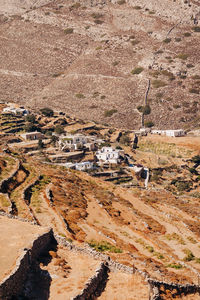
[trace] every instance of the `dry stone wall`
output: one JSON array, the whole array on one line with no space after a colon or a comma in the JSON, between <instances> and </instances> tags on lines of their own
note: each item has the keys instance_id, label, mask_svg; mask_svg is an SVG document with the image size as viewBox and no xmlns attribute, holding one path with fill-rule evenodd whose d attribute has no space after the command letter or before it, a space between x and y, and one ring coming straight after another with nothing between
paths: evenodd
<instances>
[{"instance_id":1,"label":"dry stone wall","mask_svg":"<svg viewBox=\"0 0 200 300\"><path fill-rule=\"evenodd\" d=\"M8 300L9 299L14 296L17 296L20 292L21 291L31 265L37 258L49 245L52 242L53 238L53 232L51 228L50 230L45 233L38 236L33 242L32 247L28 249L26 248L25 247L21 255L18 259L15 266L14 270L1 282L0 283L0 299Z\"/></svg>"},{"instance_id":2,"label":"dry stone wall","mask_svg":"<svg viewBox=\"0 0 200 300\"><path fill-rule=\"evenodd\" d=\"M102 292L101 291L105 286L107 281L109 269L107 265L108 264L101 263L99 268L98 268L93 276L89 279L84 288L78 295L71 299L72 300L81 300L90 299L92 295L93 296L98 296L98 292Z\"/></svg>"}]
</instances>

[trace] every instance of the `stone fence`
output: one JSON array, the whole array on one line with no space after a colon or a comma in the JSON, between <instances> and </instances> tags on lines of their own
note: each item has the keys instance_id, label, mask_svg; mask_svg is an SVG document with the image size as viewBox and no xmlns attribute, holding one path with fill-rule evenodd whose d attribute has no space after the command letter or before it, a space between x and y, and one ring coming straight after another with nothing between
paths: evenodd
<instances>
[{"instance_id":1,"label":"stone fence","mask_svg":"<svg viewBox=\"0 0 200 300\"><path fill-rule=\"evenodd\" d=\"M15 268L11 272L4 280L0 282L0 299L2 299L6 300L11 298L11 297L19 295L20 292L23 288L24 283L31 265L37 258L49 245L53 239L53 232L51 228L50 230L45 233L40 235L33 241L32 245L29 249L25 248L15 264Z\"/></svg>"},{"instance_id":2,"label":"stone fence","mask_svg":"<svg viewBox=\"0 0 200 300\"><path fill-rule=\"evenodd\" d=\"M99 267L96 271L94 275L91 277L90 277L82 291L76 296L70 299L73 300L81 300L90 299L92 295L93 297L98 296L98 292L101 293L105 286L108 278L108 275L109 269L107 265L103 263L101 263Z\"/></svg>"}]
</instances>

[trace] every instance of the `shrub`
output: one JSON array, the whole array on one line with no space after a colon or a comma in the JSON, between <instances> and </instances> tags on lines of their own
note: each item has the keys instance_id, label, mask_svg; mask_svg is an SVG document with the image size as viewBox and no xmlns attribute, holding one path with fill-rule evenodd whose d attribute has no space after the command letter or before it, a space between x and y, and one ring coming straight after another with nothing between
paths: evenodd
<instances>
[{"instance_id":1,"label":"shrub","mask_svg":"<svg viewBox=\"0 0 200 300\"><path fill-rule=\"evenodd\" d=\"M31 123L35 123L35 116L32 114L28 115L27 115L25 119L26 121Z\"/></svg>"},{"instance_id":2,"label":"shrub","mask_svg":"<svg viewBox=\"0 0 200 300\"><path fill-rule=\"evenodd\" d=\"M194 32L200 32L200 26L196 26L192 28Z\"/></svg>"},{"instance_id":3,"label":"shrub","mask_svg":"<svg viewBox=\"0 0 200 300\"><path fill-rule=\"evenodd\" d=\"M103 17L104 16L100 13L92 13L91 15L94 19L98 19Z\"/></svg>"},{"instance_id":4,"label":"shrub","mask_svg":"<svg viewBox=\"0 0 200 300\"><path fill-rule=\"evenodd\" d=\"M38 149L40 149L44 148L44 144L41 139L39 140L38 141Z\"/></svg>"},{"instance_id":5,"label":"shrub","mask_svg":"<svg viewBox=\"0 0 200 300\"><path fill-rule=\"evenodd\" d=\"M84 99L86 97L81 93L77 93L75 96L80 99Z\"/></svg>"},{"instance_id":6,"label":"shrub","mask_svg":"<svg viewBox=\"0 0 200 300\"><path fill-rule=\"evenodd\" d=\"M131 74L135 75L136 74L140 74L144 69L141 67L138 67L134 68L131 72Z\"/></svg>"},{"instance_id":7,"label":"shrub","mask_svg":"<svg viewBox=\"0 0 200 300\"><path fill-rule=\"evenodd\" d=\"M73 28L66 28L64 31L65 34L72 34L74 30Z\"/></svg>"},{"instance_id":8,"label":"shrub","mask_svg":"<svg viewBox=\"0 0 200 300\"><path fill-rule=\"evenodd\" d=\"M137 106L137 108L139 112L143 113L143 106L139 105L141 106Z\"/></svg>"},{"instance_id":9,"label":"shrub","mask_svg":"<svg viewBox=\"0 0 200 300\"><path fill-rule=\"evenodd\" d=\"M186 37L190 37L191 35L191 33L189 32L185 32L184 35Z\"/></svg>"},{"instance_id":10,"label":"shrub","mask_svg":"<svg viewBox=\"0 0 200 300\"><path fill-rule=\"evenodd\" d=\"M181 53L177 55L177 58L184 60L188 60L187 59L189 55L184 53Z\"/></svg>"},{"instance_id":11,"label":"shrub","mask_svg":"<svg viewBox=\"0 0 200 300\"><path fill-rule=\"evenodd\" d=\"M95 24L101 24L99 25L103 24L103 21L99 19L96 19L94 20Z\"/></svg>"},{"instance_id":12,"label":"shrub","mask_svg":"<svg viewBox=\"0 0 200 300\"><path fill-rule=\"evenodd\" d=\"M169 77L173 77L174 76L173 73L170 72L166 70L162 70L161 73L163 75Z\"/></svg>"},{"instance_id":13,"label":"shrub","mask_svg":"<svg viewBox=\"0 0 200 300\"><path fill-rule=\"evenodd\" d=\"M165 43L170 43L171 42L171 38L166 38L166 39L162 41Z\"/></svg>"},{"instance_id":14,"label":"shrub","mask_svg":"<svg viewBox=\"0 0 200 300\"><path fill-rule=\"evenodd\" d=\"M180 264L178 264L172 263L174 264L168 264L167 267L176 269L180 269L184 267Z\"/></svg>"},{"instance_id":15,"label":"shrub","mask_svg":"<svg viewBox=\"0 0 200 300\"><path fill-rule=\"evenodd\" d=\"M98 241L92 240L89 243L88 241L89 246L95 249L96 251L100 252L104 252L106 251L114 253L122 253L123 251L119 248L118 248L115 246L106 241L96 242Z\"/></svg>"},{"instance_id":16,"label":"shrub","mask_svg":"<svg viewBox=\"0 0 200 300\"><path fill-rule=\"evenodd\" d=\"M188 191L190 189L191 183L184 181L178 181L175 183L175 187L176 186L178 191Z\"/></svg>"},{"instance_id":17,"label":"shrub","mask_svg":"<svg viewBox=\"0 0 200 300\"><path fill-rule=\"evenodd\" d=\"M164 81L158 80L153 80L153 82L152 83L154 88L159 88L163 87L167 85Z\"/></svg>"},{"instance_id":18,"label":"shrub","mask_svg":"<svg viewBox=\"0 0 200 300\"><path fill-rule=\"evenodd\" d=\"M64 127L59 125L58 125L54 128L54 132L57 134L61 134L64 133Z\"/></svg>"},{"instance_id":19,"label":"shrub","mask_svg":"<svg viewBox=\"0 0 200 300\"><path fill-rule=\"evenodd\" d=\"M130 143L131 142L129 136L125 134L123 134L120 139L120 143L124 145L127 145L127 147Z\"/></svg>"},{"instance_id":20,"label":"shrub","mask_svg":"<svg viewBox=\"0 0 200 300\"><path fill-rule=\"evenodd\" d=\"M119 63L119 61L114 61L112 64L113 66L117 66Z\"/></svg>"},{"instance_id":21,"label":"shrub","mask_svg":"<svg viewBox=\"0 0 200 300\"><path fill-rule=\"evenodd\" d=\"M45 116L50 117L54 115L54 114L53 110L47 107L43 108L39 111Z\"/></svg>"},{"instance_id":22,"label":"shrub","mask_svg":"<svg viewBox=\"0 0 200 300\"><path fill-rule=\"evenodd\" d=\"M195 94L199 94L199 90L194 88L192 88L188 90L190 91L188 92Z\"/></svg>"},{"instance_id":23,"label":"shrub","mask_svg":"<svg viewBox=\"0 0 200 300\"><path fill-rule=\"evenodd\" d=\"M192 162L199 164L200 164L200 155L195 155L197 156L192 157L191 161L192 159Z\"/></svg>"},{"instance_id":24,"label":"shrub","mask_svg":"<svg viewBox=\"0 0 200 300\"><path fill-rule=\"evenodd\" d=\"M151 121L147 121L144 123L145 127L146 127L150 128L154 126L154 123Z\"/></svg>"},{"instance_id":25,"label":"shrub","mask_svg":"<svg viewBox=\"0 0 200 300\"><path fill-rule=\"evenodd\" d=\"M110 117L115 113L118 111L116 109L112 109L110 110L106 110L104 113L105 118L106 117Z\"/></svg>"},{"instance_id":26,"label":"shrub","mask_svg":"<svg viewBox=\"0 0 200 300\"><path fill-rule=\"evenodd\" d=\"M189 68L193 68L195 66L191 64L187 64L186 67Z\"/></svg>"},{"instance_id":27,"label":"shrub","mask_svg":"<svg viewBox=\"0 0 200 300\"><path fill-rule=\"evenodd\" d=\"M131 43L133 46L138 44L139 43L141 42L137 40L132 40Z\"/></svg>"},{"instance_id":28,"label":"shrub","mask_svg":"<svg viewBox=\"0 0 200 300\"><path fill-rule=\"evenodd\" d=\"M141 8L141 6L134 6L133 8L137 10L140 10Z\"/></svg>"},{"instance_id":29,"label":"shrub","mask_svg":"<svg viewBox=\"0 0 200 300\"><path fill-rule=\"evenodd\" d=\"M184 249L183 251L186 255L183 260L186 261L191 261L195 259L195 257L191 250L187 249Z\"/></svg>"},{"instance_id":30,"label":"shrub","mask_svg":"<svg viewBox=\"0 0 200 300\"><path fill-rule=\"evenodd\" d=\"M146 115L150 114L151 113L151 109L149 105L147 105L143 107L143 114Z\"/></svg>"},{"instance_id":31,"label":"shrub","mask_svg":"<svg viewBox=\"0 0 200 300\"><path fill-rule=\"evenodd\" d=\"M122 5L126 3L126 1L124 0L120 0L116 2L118 3L116 4Z\"/></svg>"},{"instance_id":32,"label":"shrub","mask_svg":"<svg viewBox=\"0 0 200 300\"><path fill-rule=\"evenodd\" d=\"M175 38L176 43L177 42L180 42L181 40L181 38Z\"/></svg>"},{"instance_id":33,"label":"shrub","mask_svg":"<svg viewBox=\"0 0 200 300\"><path fill-rule=\"evenodd\" d=\"M32 132L38 129L37 128L33 123L28 123L24 126L24 130L27 132Z\"/></svg>"},{"instance_id":34,"label":"shrub","mask_svg":"<svg viewBox=\"0 0 200 300\"><path fill-rule=\"evenodd\" d=\"M176 109L180 108L181 106L177 104L175 104L172 106Z\"/></svg>"},{"instance_id":35,"label":"shrub","mask_svg":"<svg viewBox=\"0 0 200 300\"><path fill-rule=\"evenodd\" d=\"M81 7L81 4L77 2L75 3L74 4L70 6L70 10L77 9Z\"/></svg>"}]
</instances>

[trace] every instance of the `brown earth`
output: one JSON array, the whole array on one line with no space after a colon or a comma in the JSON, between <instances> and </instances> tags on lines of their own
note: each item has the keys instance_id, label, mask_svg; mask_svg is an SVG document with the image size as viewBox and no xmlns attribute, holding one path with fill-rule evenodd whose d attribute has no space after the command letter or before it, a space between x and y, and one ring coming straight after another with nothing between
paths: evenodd
<instances>
[{"instance_id":1,"label":"brown earth","mask_svg":"<svg viewBox=\"0 0 200 300\"><path fill-rule=\"evenodd\" d=\"M138 128L141 124L141 115L137 109L138 105L144 105L144 100L149 78L151 83L148 100L151 110L151 114L145 117L145 121L152 121L158 128L184 128L199 127L199 34L198 30L194 31L193 27L198 26L199 18L199 3L195 1L170 0L154 1L137 0L123 1L64 1L60 0L52 1L8 1L0 0L0 41L1 45L0 56L1 89L0 94L0 100L14 101L35 108L49 106L57 110L61 110L81 118L107 123L123 128ZM132 75L131 71L138 67L143 68L141 73Z\"/></svg>"}]
</instances>

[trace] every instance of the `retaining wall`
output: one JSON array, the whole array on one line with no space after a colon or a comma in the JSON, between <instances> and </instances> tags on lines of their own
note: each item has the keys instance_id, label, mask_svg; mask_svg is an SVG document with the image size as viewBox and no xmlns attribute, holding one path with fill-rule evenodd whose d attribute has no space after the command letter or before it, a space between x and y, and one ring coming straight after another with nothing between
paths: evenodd
<instances>
[{"instance_id":1,"label":"retaining wall","mask_svg":"<svg viewBox=\"0 0 200 300\"><path fill-rule=\"evenodd\" d=\"M27 274L31 265L37 258L49 245L52 242L53 238L53 233L51 228L49 231L45 233L40 235L33 241L32 246L30 249L24 248L24 249L21 255L18 259L15 266L14 270L2 281L0 283L0 299L2 299L6 300L11 299L12 296L16 296L19 294L23 287L23 285L27 276Z\"/></svg>"},{"instance_id":2,"label":"retaining wall","mask_svg":"<svg viewBox=\"0 0 200 300\"><path fill-rule=\"evenodd\" d=\"M94 297L98 291L99 289L99 291L105 287L107 281L109 269L107 265L103 263L101 263L99 268L97 269L95 274L88 280L83 290L76 296L71 299L72 300L81 300L90 299L92 295Z\"/></svg>"}]
</instances>

